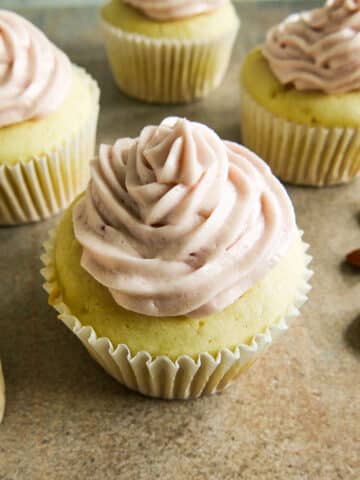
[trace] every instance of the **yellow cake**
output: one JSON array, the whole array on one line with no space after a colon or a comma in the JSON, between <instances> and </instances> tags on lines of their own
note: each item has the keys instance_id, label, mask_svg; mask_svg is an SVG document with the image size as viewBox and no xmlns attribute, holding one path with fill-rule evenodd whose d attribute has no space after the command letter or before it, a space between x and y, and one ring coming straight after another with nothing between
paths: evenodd
<instances>
[{"instance_id":1,"label":"yellow cake","mask_svg":"<svg viewBox=\"0 0 360 480\"><path fill-rule=\"evenodd\" d=\"M222 140L205 125L170 116L158 126L146 126L136 139L118 139L114 145L102 145L92 165L92 178L88 188L68 209L45 245L43 276L50 303L59 313L59 317L83 343L93 357L113 376L128 387L151 396L169 398L188 398L221 391L242 371L248 368L277 335L286 329L286 322L299 313L298 308L307 299L309 275L307 248L296 225L293 209L285 190L259 158L240 145Z\"/></svg>"},{"instance_id":2,"label":"yellow cake","mask_svg":"<svg viewBox=\"0 0 360 480\"><path fill-rule=\"evenodd\" d=\"M219 37L226 34L228 30L237 30L239 22L233 6L230 2L225 4L213 12L175 20L155 21L129 5L127 5L121 0L111 0L109 3L105 4L101 11L101 18L106 22L112 26L130 34L135 34L158 39L166 39L183 40L200 42Z\"/></svg>"},{"instance_id":3,"label":"yellow cake","mask_svg":"<svg viewBox=\"0 0 360 480\"><path fill-rule=\"evenodd\" d=\"M173 360L182 355L188 355L195 359L203 352L209 352L215 357L223 349L234 350L239 344L249 344L256 333L263 332L270 326L276 324L290 312L295 302L299 289L303 283L306 261L305 246L299 234L287 256L259 282L238 300L221 312L205 317L196 318L178 317L154 317L142 315L122 308L117 305L106 288L100 284L81 267L80 263L82 248L74 236L72 221L72 206L64 215L56 231L54 251L54 264L56 280L58 287L54 297L49 300L51 304L56 303L59 293L71 312L78 318L82 325L90 325L98 337L107 337L113 345L126 344L134 357L138 352L147 351L154 358L164 354Z\"/></svg>"},{"instance_id":4,"label":"yellow cake","mask_svg":"<svg viewBox=\"0 0 360 480\"><path fill-rule=\"evenodd\" d=\"M241 127L243 143L263 158L281 180L291 183L318 186L330 185L348 182L360 175L360 63L354 60L359 56L358 47L359 31L352 25L359 11L359 5L352 6L340 0L335 2L327 2L324 7L290 16L278 25L269 30L264 44L249 53L243 62L240 79L241 89Z\"/></svg>"},{"instance_id":5,"label":"yellow cake","mask_svg":"<svg viewBox=\"0 0 360 480\"><path fill-rule=\"evenodd\" d=\"M170 17L157 20L122 0L112 0L100 9L101 25L109 60L116 83L126 94L148 102L165 103L187 102L203 97L220 84L226 72L239 23L236 13L230 1L225 0L220 7L205 13L193 14L184 18Z\"/></svg>"},{"instance_id":6,"label":"yellow cake","mask_svg":"<svg viewBox=\"0 0 360 480\"><path fill-rule=\"evenodd\" d=\"M14 165L20 162L27 162L32 160L36 157L54 151L60 145L67 142L69 138L76 136L87 125L90 117L94 116L94 109L97 105L97 88L86 72L77 66L72 66L72 73L73 77L71 91L60 107L46 117L36 120L29 120L0 128L0 165Z\"/></svg>"},{"instance_id":7,"label":"yellow cake","mask_svg":"<svg viewBox=\"0 0 360 480\"><path fill-rule=\"evenodd\" d=\"M260 48L256 48L247 55L242 66L241 75L241 84L248 95L262 107L276 116L295 123L311 126L321 125L325 127L358 128L360 124L360 91L353 91L335 95L328 95L320 91L301 92L294 87L282 85L272 72L266 59L263 55Z\"/></svg>"},{"instance_id":8,"label":"yellow cake","mask_svg":"<svg viewBox=\"0 0 360 480\"><path fill-rule=\"evenodd\" d=\"M12 38L11 49L9 42L3 42L6 48L5 57L0 74L0 95L2 99L0 106L0 225L11 225L32 222L45 219L67 207L84 188L89 178L89 162L94 152L97 120L99 107L99 90L95 81L81 68L72 64L66 55L48 40L42 32L25 19L10 11L0 10L0 18L2 25L0 36Z\"/></svg>"}]
</instances>

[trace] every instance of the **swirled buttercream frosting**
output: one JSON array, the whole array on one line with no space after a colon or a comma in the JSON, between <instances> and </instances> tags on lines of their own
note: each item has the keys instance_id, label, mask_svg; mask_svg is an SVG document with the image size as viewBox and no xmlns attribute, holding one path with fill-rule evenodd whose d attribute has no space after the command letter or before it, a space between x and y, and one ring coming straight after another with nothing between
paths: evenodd
<instances>
[{"instance_id":1,"label":"swirled buttercream frosting","mask_svg":"<svg viewBox=\"0 0 360 480\"><path fill-rule=\"evenodd\" d=\"M93 277L110 291L115 301L125 309L153 316L194 316L207 315L223 309L241 296L278 263L279 259L285 255L294 239L296 228L293 207L284 189L266 164L243 146L222 140L209 127L183 119L169 117L158 126L147 126L136 139L120 139L112 146L102 144L98 158L92 163L92 177L85 195L76 204L73 213L74 234L82 247L81 266Z\"/></svg>"},{"instance_id":2,"label":"swirled buttercream frosting","mask_svg":"<svg viewBox=\"0 0 360 480\"><path fill-rule=\"evenodd\" d=\"M182 18L189 17L210 12L219 8L229 0L124 0L124 2L138 9L148 17L157 20L174 20Z\"/></svg>"},{"instance_id":3,"label":"swirled buttercream frosting","mask_svg":"<svg viewBox=\"0 0 360 480\"><path fill-rule=\"evenodd\" d=\"M29 22L20 16L10 11L0 10L0 127L13 124L27 120L44 117L59 107L69 92L72 75L70 62L67 56L48 40L42 32Z\"/></svg>"},{"instance_id":4,"label":"swirled buttercream frosting","mask_svg":"<svg viewBox=\"0 0 360 480\"><path fill-rule=\"evenodd\" d=\"M286 20L269 30L262 52L269 62L270 67L274 74L282 84L293 84L297 90L320 90L327 93L342 93L360 89L360 1L354 0L331 0L326 3L324 7L289 16Z\"/></svg>"}]
</instances>

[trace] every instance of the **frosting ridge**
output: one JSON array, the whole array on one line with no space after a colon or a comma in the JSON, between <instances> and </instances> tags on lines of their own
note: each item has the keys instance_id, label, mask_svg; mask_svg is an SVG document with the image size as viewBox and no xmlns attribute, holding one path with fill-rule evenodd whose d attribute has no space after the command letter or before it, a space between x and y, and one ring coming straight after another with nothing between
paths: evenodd
<instances>
[{"instance_id":1,"label":"frosting ridge","mask_svg":"<svg viewBox=\"0 0 360 480\"><path fill-rule=\"evenodd\" d=\"M360 89L360 2L356 0L330 0L323 7L297 14L291 15L278 25L269 30L262 50L274 74L282 84L293 84L297 90L320 90L326 93L342 93Z\"/></svg>"},{"instance_id":2,"label":"frosting ridge","mask_svg":"<svg viewBox=\"0 0 360 480\"><path fill-rule=\"evenodd\" d=\"M75 205L73 214L74 234L83 248L81 264L96 280L109 289L115 301L124 308L147 315L162 316L192 316L207 315L223 309L235 301L261 278L287 253L296 231L294 211L285 190L266 164L246 148L231 142L222 141L214 131L204 125L184 119L169 117L158 126L145 127L137 139L120 139L112 146L102 144L98 158L92 163L92 177L85 195Z\"/></svg>"},{"instance_id":3,"label":"frosting ridge","mask_svg":"<svg viewBox=\"0 0 360 480\"><path fill-rule=\"evenodd\" d=\"M124 0L124 2L136 8L150 18L157 20L173 20L201 14L208 13L220 7L229 0Z\"/></svg>"},{"instance_id":4,"label":"frosting ridge","mask_svg":"<svg viewBox=\"0 0 360 480\"><path fill-rule=\"evenodd\" d=\"M42 32L29 22L20 16L10 11L0 9L0 127L28 120L45 116L55 110L64 100L70 88L72 75L70 62L67 56L48 40Z\"/></svg>"}]
</instances>

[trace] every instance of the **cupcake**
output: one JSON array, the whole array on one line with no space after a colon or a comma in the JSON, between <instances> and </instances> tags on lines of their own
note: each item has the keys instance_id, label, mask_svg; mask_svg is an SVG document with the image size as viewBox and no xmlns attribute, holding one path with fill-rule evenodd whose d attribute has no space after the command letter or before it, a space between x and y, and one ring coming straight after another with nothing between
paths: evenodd
<instances>
[{"instance_id":1,"label":"cupcake","mask_svg":"<svg viewBox=\"0 0 360 480\"><path fill-rule=\"evenodd\" d=\"M347 182L360 175L360 3L352 0L334 0L328 2L321 8L290 16L269 31L264 44L247 55L243 65L241 75L241 125L243 142L265 160L280 179L289 183L320 186L337 184Z\"/></svg>"},{"instance_id":2,"label":"cupcake","mask_svg":"<svg viewBox=\"0 0 360 480\"><path fill-rule=\"evenodd\" d=\"M59 317L83 343L90 353L111 375L129 388L150 396L166 398L192 398L221 391L261 353L287 326L287 321L298 314L298 308L307 298L309 276L307 248L296 225L292 204L285 190L264 162L243 146L222 140L204 125L171 116L158 125L145 127L137 139L118 139L114 145L102 145L98 156L92 164L91 180L85 193L72 204L45 246L43 274L50 304L60 313Z\"/></svg>"},{"instance_id":3,"label":"cupcake","mask_svg":"<svg viewBox=\"0 0 360 480\"><path fill-rule=\"evenodd\" d=\"M99 91L96 83L83 69L71 64L67 56L57 48L34 26L22 17L10 11L0 10L0 224L7 225L32 222L44 219L64 209L85 187L89 178L89 159L93 156L98 112Z\"/></svg>"},{"instance_id":4,"label":"cupcake","mask_svg":"<svg viewBox=\"0 0 360 480\"><path fill-rule=\"evenodd\" d=\"M229 0L210 0L202 1L174 0L164 1L140 0L112 0L100 10L101 24L109 60L115 80L121 90L130 96L149 102L166 103L188 102L205 96L220 84L227 69L233 45L238 29L239 21L234 8Z\"/></svg>"}]
</instances>

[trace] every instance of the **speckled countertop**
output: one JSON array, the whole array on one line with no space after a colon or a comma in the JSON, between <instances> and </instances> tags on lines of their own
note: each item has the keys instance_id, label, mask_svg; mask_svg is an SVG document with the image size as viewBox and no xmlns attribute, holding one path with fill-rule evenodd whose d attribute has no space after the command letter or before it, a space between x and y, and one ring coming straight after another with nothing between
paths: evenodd
<instances>
[{"instance_id":1,"label":"speckled countertop","mask_svg":"<svg viewBox=\"0 0 360 480\"><path fill-rule=\"evenodd\" d=\"M30 226L0 229L0 333L0 352L7 384L7 409L0 431L0 480L72 479L173 480L230 480L235 479L278 480L359 480L360 474L360 276L342 263L343 255L360 244L360 182L346 186L319 190L307 188L289 188L301 227L314 255L314 287L302 316L268 353L224 394L188 402L169 402L146 399L123 388L101 370L48 306L39 273L41 244L56 220ZM238 7L242 20L242 26L230 71L223 85L205 100L191 105L172 107L148 106L124 97L113 85L96 26L96 12L93 8L43 9L24 9L20 12L43 28L76 62L86 67L97 79L102 89L99 139L110 142L118 136L135 136L144 124L160 121L167 114L183 115L207 123L227 139L239 140L237 77L240 63L246 51L261 40L266 29L290 12L304 8L304 3L274 4L244 4Z\"/></svg>"}]
</instances>

